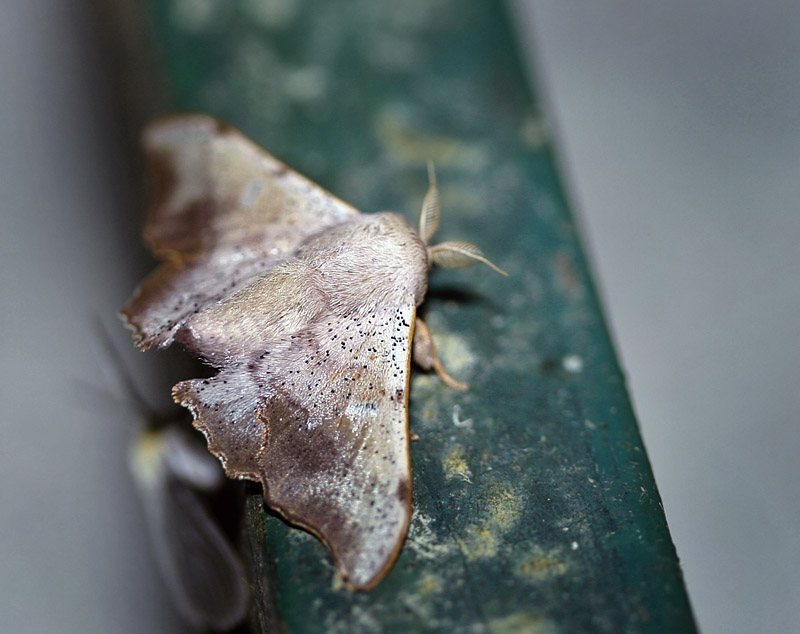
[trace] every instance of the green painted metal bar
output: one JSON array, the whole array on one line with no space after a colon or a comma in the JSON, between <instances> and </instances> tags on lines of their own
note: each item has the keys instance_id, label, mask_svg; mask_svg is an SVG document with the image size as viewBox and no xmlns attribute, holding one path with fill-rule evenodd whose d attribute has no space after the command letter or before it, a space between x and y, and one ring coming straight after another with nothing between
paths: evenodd
<instances>
[{"instance_id":1,"label":"green painted metal bar","mask_svg":"<svg viewBox=\"0 0 800 634\"><path fill-rule=\"evenodd\" d=\"M275 155L365 212L391 208L415 220L427 183L426 160L435 160L444 208L440 238L475 242L511 276L504 279L484 267L434 274L424 312L450 373L472 385L468 393L453 392L434 376L415 371L411 391L411 429L421 438L412 444L414 511L408 542L390 575L372 592L354 594L342 587L321 543L264 512L256 493L247 500L245 549L254 578L258 629L298 632L692 632L696 629L658 494L553 157L536 98L524 74L502 3L485 0L288 0L225 2L206 0L153 0L135 5L143 37L138 44L142 56L156 59L162 76L144 75L151 86L161 86L164 109L208 111L242 129Z\"/></svg>"}]
</instances>

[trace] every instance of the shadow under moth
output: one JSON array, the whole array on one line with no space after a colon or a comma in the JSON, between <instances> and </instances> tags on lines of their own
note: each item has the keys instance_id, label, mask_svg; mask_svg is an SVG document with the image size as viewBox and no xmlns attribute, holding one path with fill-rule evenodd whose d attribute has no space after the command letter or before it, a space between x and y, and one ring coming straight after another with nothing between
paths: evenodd
<instances>
[{"instance_id":1,"label":"shadow under moth","mask_svg":"<svg viewBox=\"0 0 800 634\"><path fill-rule=\"evenodd\" d=\"M177 341L219 372L211 378L182 381L173 388L173 398L192 412L195 426L207 437L209 450L221 460L228 477L261 482L266 504L290 522L306 529L324 542L349 589L371 589L390 570L407 534L411 508L408 394L411 357L455 388L466 388L448 376L438 358L429 331L415 313L424 298L431 264L455 269L480 261L494 267L473 244L451 242L428 245L439 221L440 205L433 172L416 231L397 213L362 214L284 165L237 131L204 114L169 117L150 125L144 133L144 148L155 179L156 195L145 229L145 240L163 264L141 284L121 314L140 348L165 347Z\"/></svg>"}]
</instances>

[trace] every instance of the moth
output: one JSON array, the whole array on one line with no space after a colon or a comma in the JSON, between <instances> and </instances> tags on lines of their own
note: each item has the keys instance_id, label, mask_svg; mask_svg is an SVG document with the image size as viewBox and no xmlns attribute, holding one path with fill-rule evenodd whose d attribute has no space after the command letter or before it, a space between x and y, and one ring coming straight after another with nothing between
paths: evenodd
<instances>
[{"instance_id":1,"label":"moth","mask_svg":"<svg viewBox=\"0 0 800 634\"><path fill-rule=\"evenodd\" d=\"M247 611L249 589L244 571L233 548L201 499L203 495L218 490L222 485L224 476L218 462L176 421L166 426L143 430L135 439L130 450L130 466L143 508L151 542L161 574L176 608L185 621L199 631L228 631L244 619Z\"/></svg>"},{"instance_id":2,"label":"moth","mask_svg":"<svg viewBox=\"0 0 800 634\"><path fill-rule=\"evenodd\" d=\"M197 433L191 433L186 417L170 419L157 415L138 390L102 323L97 321L99 339L125 396L125 401L138 415L139 423L129 448L129 467L144 513L147 529L158 567L169 595L182 618L197 631L227 632L245 619L249 600L249 587L244 570L235 551L206 502L209 495L218 493L224 483L224 473L218 461L208 453Z\"/></svg>"},{"instance_id":3,"label":"moth","mask_svg":"<svg viewBox=\"0 0 800 634\"><path fill-rule=\"evenodd\" d=\"M140 348L165 347L177 341L217 371L212 378L183 381L173 388L173 399L193 412L195 426L206 436L209 450L221 460L228 477L261 482L265 503L291 523L312 532L326 545L348 588L369 590L388 572L402 547L409 524L411 500L408 400L411 355L422 368L435 370L450 386L465 389L443 369L427 327L415 314L426 293L431 264L454 269L481 261L498 270L474 245L460 242L429 243L439 223L440 203L433 170L416 231L397 213L363 214L286 166L234 129L207 115L182 115L161 120L148 126L142 139L157 191L145 228L145 239L162 265L141 284L121 314Z\"/></svg>"}]
</instances>

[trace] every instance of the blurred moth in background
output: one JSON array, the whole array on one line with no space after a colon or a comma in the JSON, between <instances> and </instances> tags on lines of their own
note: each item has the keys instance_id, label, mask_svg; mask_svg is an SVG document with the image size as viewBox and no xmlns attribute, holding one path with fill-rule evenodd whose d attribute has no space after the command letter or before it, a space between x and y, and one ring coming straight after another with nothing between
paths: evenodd
<instances>
[{"instance_id":1,"label":"blurred moth in background","mask_svg":"<svg viewBox=\"0 0 800 634\"><path fill-rule=\"evenodd\" d=\"M226 632L239 624L246 616L249 598L249 586L241 563L210 507L211 497L219 493L227 481L218 460L209 454L200 436L191 427L187 416L165 420L156 415L137 390L104 330L104 343L126 393L126 400L139 415L141 426L135 433L129 449L129 466L143 509L150 540L161 575L175 607L187 624L198 631Z\"/></svg>"},{"instance_id":2,"label":"blurred moth in background","mask_svg":"<svg viewBox=\"0 0 800 634\"><path fill-rule=\"evenodd\" d=\"M242 566L235 552L203 501L203 495L217 491L225 481L224 474L218 461L208 453L202 441L184 427L189 424L185 421L142 431L131 444L130 465L145 515L151 541L162 576L178 610L187 623L201 631L225 632L240 623L246 615L248 600L248 586Z\"/></svg>"}]
</instances>

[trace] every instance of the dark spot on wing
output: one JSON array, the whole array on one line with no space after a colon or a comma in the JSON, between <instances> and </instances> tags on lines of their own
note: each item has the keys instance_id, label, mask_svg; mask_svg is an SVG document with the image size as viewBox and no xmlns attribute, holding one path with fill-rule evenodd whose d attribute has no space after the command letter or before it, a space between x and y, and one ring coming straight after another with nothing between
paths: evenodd
<instances>
[{"instance_id":1,"label":"dark spot on wing","mask_svg":"<svg viewBox=\"0 0 800 634\"><path fill-rule=\"evenodd\" d=\"M410 488L408 480L403 479L398 483L397 496L404 505L408 501L410 493Z\"/></svg>"}]
</instances>

